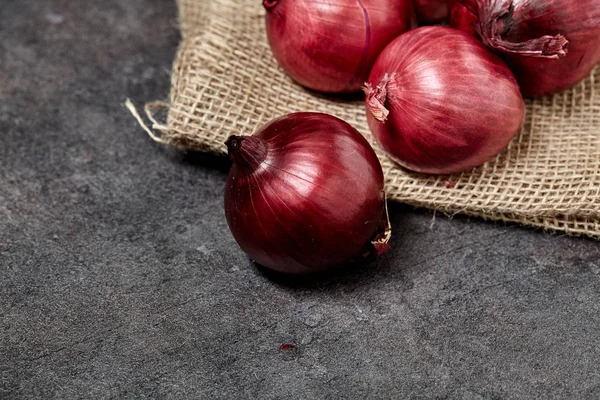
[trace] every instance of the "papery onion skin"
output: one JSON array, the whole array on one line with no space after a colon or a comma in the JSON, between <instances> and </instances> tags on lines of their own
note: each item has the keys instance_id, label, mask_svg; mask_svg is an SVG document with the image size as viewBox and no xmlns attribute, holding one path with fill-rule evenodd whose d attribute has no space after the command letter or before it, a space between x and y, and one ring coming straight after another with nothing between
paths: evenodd
<instances>
[{"instance_id":1,"label":"papery onion skin","mask_svg":"<svg viewBox=\"0 0 600 400\"><path fill-rule=\"evenodd\" d=\"M368 142L358 131L342 120L326 114L314 113L294 113L275 119L252 136L232 136L227 143L233 164L227 179L225 194L225 211L228 224L234 237L240 246L253 260L270 269L285 273L300 274L323 271L362 258L365 253L373 250L372 240L377 239L377 233L386 220L383 172L378 159Z\"/></svg>"},{"instance_id":2,"label":"papery onion skin","mask_svg":"<svg viewBox=\"0 0 600 400\"><path fill-rule=\"evenodd\" d=\"M366 80L373 64L381 50L392 40L415 25L414 9L412 0L339 0L317 1L283 0L264 0L263 4L266 10L266 29L270 46L275 57L284 70L298 83L316 91L331 93L347 93L359 91Z\"/></svg>"},{"instance_id":3,"label":"papery onion skin","mask_svg":"<svg viewBox=\"0 0 600 400\"><path fill-rule=\"evenodd\" d=\"M367 95L366 104L369 127L377 140L386 152L401 165L413 171L435 174L448 174L467 170L480 165L494 157L506 147L519 130L524 118L524 104L514 77L504 62L485 48L476 38L455 29L437 26L419 28L401 35L386 47L374 65L365 91Z\"/></svg>"},{"instance_id":4,"label":"papery onion skin","mask_svg":"<svg viewBox=\"0 0 600 400\"><path fill-rule=\"evenodd\" d=\"M586 77L600 60L600 0L456 0L456 2L474 10L475 27L484 43L504 58L513 71L521 87L524 96L550 95L572 87ZM451 22L452 26L461 29L458 20L454 17Z\"/></svg>"},{"instance_id":5,"label":"papery onion skin","mask_svg":"<svg viewBox=\"0 0 600 400\"><path fill-rule=\"evenodd\" d=\"M445 21L448 17L449 13L449 0L415 0L415 6L417 15L419 22L426 24L430 24L437 23Z\"/></svg>"}]
</instances>

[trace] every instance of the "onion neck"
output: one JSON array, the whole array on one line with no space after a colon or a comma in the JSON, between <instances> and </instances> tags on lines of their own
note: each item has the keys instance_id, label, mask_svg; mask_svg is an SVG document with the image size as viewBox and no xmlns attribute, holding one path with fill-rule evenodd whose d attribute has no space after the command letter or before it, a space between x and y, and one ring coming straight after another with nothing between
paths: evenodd
<instances>
[{"instance_id":1,"label":"onion neck","mask_svg":"<svg viewBox=\"0 0 600 400\"><path fill-rule=\"evenodd\" d=\"M381 122L385 122L389 114L389 110L385 107L388 97L388 92L395 77L395 72L390 75L386 73L377 86L374 89L371 84L367 83L363 89L366 95L366 107L368 112L376 119Z\"/></svg>"},{"instance_id":2,"label":"onion neck","mask_svg":"<svg viewBox=\"0 0 600 400\"><path fill-rule=\"evenodd\" d=\"M263 139L253 136L230 136L225 143L227 147L230 158L239 168L249 173L254 172L267 157L267 144Z\"/></svg>"},{"instance_id":3,"label":"onion neck","mask_svg":"<svg viewBox=\"0 0 600 400\"><path fill-rule=\"evenodd\" d=\"M554 35L545 35L538 38L519 42L511 42L504 39L503 37L510 28L516 23L513 18L515 7L512 0L497 0L493 1L488 5L489 1L477 0L479 11L479 24L476 29L483 40L489 47L504 53L516 54L521 56L541 58L556 59L567 56L567 47L569 42L566 37L560 34Z\"/></svg>"}]
</instances>

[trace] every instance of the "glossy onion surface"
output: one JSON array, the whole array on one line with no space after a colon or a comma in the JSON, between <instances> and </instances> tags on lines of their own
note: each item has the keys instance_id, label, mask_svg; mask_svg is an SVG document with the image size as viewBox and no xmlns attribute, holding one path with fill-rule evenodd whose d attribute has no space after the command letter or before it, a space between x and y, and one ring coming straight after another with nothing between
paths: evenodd
<instances>
[{"instance_id":1,"label":"glossy onion surface","mask_svg":"<svg viewBox=\"0 0 600 400\"><path fill-rule=\"evenodd\" d=\"M524 105L516 81L505 63L485 48L481 42L466 33L450 28L437 26L419 28L402 35L388 45L375 63L365 92L368 122L372 132L385 151L402 166L415 171L436 174L447 174L470 169L487 161L504 149L516 134L524 119Z\"/></svg>"},{"instance_id":2,"label":"glossy onion surface","mask_svg":"<svg viewBox=\"0 0 600 400\"><path fill-rule=\"evenodd\" d=\"M377 56L388 43L400 34L413 27L415 18L412 0L327 0L323 1L301 0L264 0L263 4L266 10L266 26L269 43L275 57L286 72L296 81L306 87L317 91L335 93L343 93L360 91Z\"/></svg>"},{"instance_id":3,"label":"glossy onion surface","mask_svg":"<svg viewBox=\"0 0 600 400\"><path fill-rule=\"evenodd\" d=\"M476 7L475 1L465 0L467 1L451 0L449 4L450 12L449 21L451 26L474 36L477 36L476 27L478 19L475 15L475 10L471 7Z\"/></svg>"},{"instance_id":4,"label":"glossy onion surface","mask_svg":"<svg viewBox=\"0 0 600 400\"><path fill-rule=\"evenodd\" d=\"M320 271L359 259L373 248L372 242L385 219L384 181L381 166L372 148L361 134L347 123L333 116L317 113L296 113L281 117L269 123L252 136L232 136L227 143L233 163L227 180L225 194L225 211L228 224L234 237L241 247L252 259L268 268L285 273L306 273Z\"/></svg>"},{"instance_id":5,"label":"glossy onion surface","mask_svg":"<svg viewBox=\"0 0 600 400\"><path fill-rule=\"evenodd\" d=\"M588 75L592 69L600 60L600 0L455 0L473 11L473 19L478 21L475 26L485 44L504 58L513 71L525 96L548 95L570 88ZM453 13L452 26L461 29L469 28L458 20L459 13Z\"/></svg>"},{"instance_id":6,"label":"glossy onion surface","mask_svg":"<svg viewBox=\"0 0 600 400\"><path fill-rule=\"evenodd\" d=\"M449 0L415 0L416 13L418 18L421 23L429 24L439 22L443 22L448 17L449 11Z\"/></svg>"}]
</instances>

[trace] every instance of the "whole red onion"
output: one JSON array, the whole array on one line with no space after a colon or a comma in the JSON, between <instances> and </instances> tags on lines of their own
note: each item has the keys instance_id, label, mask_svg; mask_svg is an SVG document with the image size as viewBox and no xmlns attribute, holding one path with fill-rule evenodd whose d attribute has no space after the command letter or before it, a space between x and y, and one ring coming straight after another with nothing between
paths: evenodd
<instances>
[{"instance_id":1,"label":"whole red onion","mask_svg":"<svg viewBox=\"0 0 600 400\"><path fill-rule=\"evenodd\" d=\"M502 56L512 69L521 87L522 93L527 96L546 95L570 88L588 75L596 63L600 62L600 0L456 0L456 8L460 4L471 10L473 20L477 21L475 27L484 43ZM453 14L452 26L464 29L465 25L460 23Z\"/></svg>"},{"instance_id":2,"label":"whole red onion","mask_svg":"<svg viewBox=\"0 0 600 400\"><path fill-rule=\"evenodd\" d=\"M448 0L415 0L415 4L417 16L420 22L427 24L442 22L448 17L449 9Z\"/></svg>"},{"instance_id":3,"label":"whole red onion","mask_svg":"<svg viewBox=\"0 0 600 400\"><path fill-rule=\"evenodd\" d=\"M438 26L419 28L403 34L386 47L374 65L365 90L368 121L371 131L386 152L401 165L414 171L437 174L448 174L470 169L487 161L504 149L517 132L524 119L524 105L516 81L507 66L496 56L490 52L476 38L455 29Z\"/></svg>"},{"instance_id":4,"label":"whole red onion","mask_svg":"<svg viewBox=\"0 0 600 400\"><path fill-rule=\"evenodd\" d=\"M358 259L374 248L378 253L386 250L391 232L386 227L387 216L385 212L384 179L380 164L372 148L358 131L340 119L326 114L314 113L294 113L275 119L252 136L231 136L226 142L233 164L227 180L225 194L225 211L228 224L234 237L242 249L256 262L276 271L288 273L304 273L320 271Z\"/></svg>"},{"instance_id":5,"label":"whole red onion","mask_svg":"<svg viewBox=\"0 0 600 400\"><path fill-rule=\"evenodd\" d=\"M360 91L377 56L386 45L397 36L414 26L414 10L412 0L338 0L318 1L296 0L264 0L263 4L266 10L266 26L269 43L275 57L283 68L295 81L308 88L322 92L339 93Z\"/></svg>"}]
</instances>

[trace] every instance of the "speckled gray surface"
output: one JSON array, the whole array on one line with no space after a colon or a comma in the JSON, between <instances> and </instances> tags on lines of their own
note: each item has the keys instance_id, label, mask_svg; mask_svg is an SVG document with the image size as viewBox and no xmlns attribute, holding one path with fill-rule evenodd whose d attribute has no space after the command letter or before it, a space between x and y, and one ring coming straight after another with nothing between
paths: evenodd
<instances>
[{"instance_id":1,"label":"speckled gray surface","mask_svg":"<svg viewBox=\"0 0 600 400\"><path fill-rule=\"evenodd\" d=\"M600 243L459 217L451 219L399 205L392 206L393 250L374 264L316 282L287 283L270 279L254 267L236 246L226 226L222 206L222 193L228 165L226 160L166 150L150 141L121 104L129 96L138 104L167 96L170 66L178 40L175 5L169 0L86 1L58 0L8 0L0 8L0 399L61 398L325 398L556 399L600 397ZM295 343L294 349L279 351L281 343Z\"/></svg>"}]
</instances>

